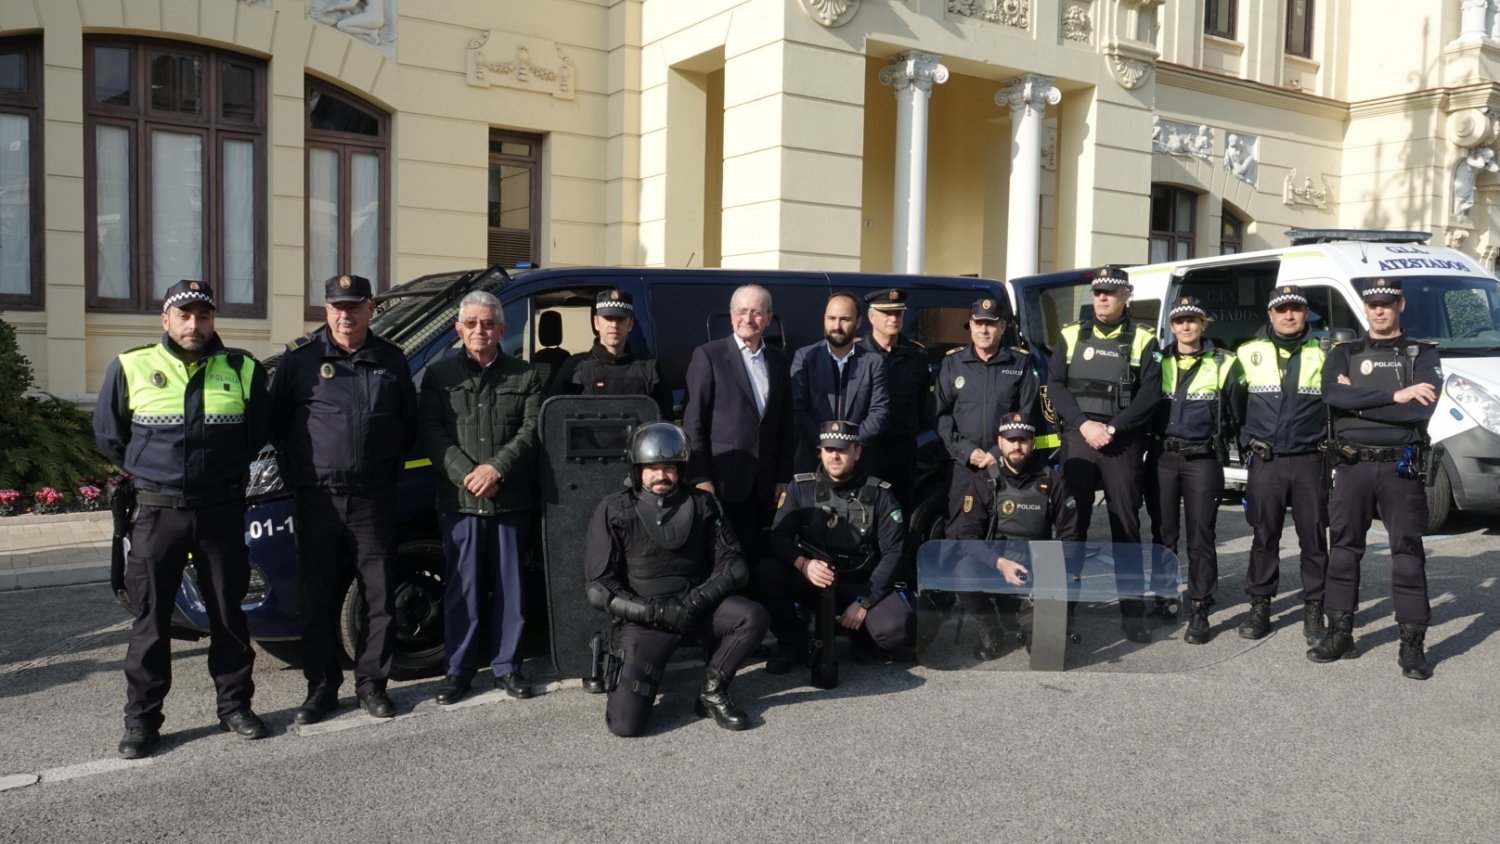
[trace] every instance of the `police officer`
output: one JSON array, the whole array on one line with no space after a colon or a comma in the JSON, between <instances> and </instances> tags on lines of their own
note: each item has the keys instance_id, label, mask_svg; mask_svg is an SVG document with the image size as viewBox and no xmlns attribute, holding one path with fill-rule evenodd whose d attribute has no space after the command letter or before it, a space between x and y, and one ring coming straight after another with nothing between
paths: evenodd
<instances>
[{"instance_id":1,"label":"police officer","mask_svg":"<svg viewBox=\"0 0 1500 844\"><path fill-rule=\"evenodd\" d=\"M127 696L119 755L131 759L149 756L159 740L163 702L172 684L170 629L176 594L191 553L198 587L211 623L208 664L217 692L217 710L221 727L246 739L264 738L267 729L252 710L254 656L241 603L248 589L250 569L244 537L245 483L248 464L265 441L270 417L264 371L247 352L225 347L214 329L216 304L208 284L185 279L169 288L163 300L161 341L122 352L107 368L94 416L95 439L103 455L133 478L138 509L131 529L124 584L135 615L125 661Z\"/></svg>"},{"instance_id":2,"label":"police officer","mask_svg":"<svg viewBox=\"0 0 1500 844\"><path fill-rule=\"evenodd\" d=\"M1433 674L1424 654L1425 633L1431 617L1422 536L1428 513L1424 475L1434 470L1427 427L1443 382L1437 345L1407 337L1400 324L1405 303L1400 280L1378 277L1355 280L1361 289L1370 330L1364 340L1340 344L1331 351L1321 374L1325 400L1334 411L1335 452L1340 458L1329 503L1332 545L1327 573L1328 634L1307 653L1311 661L1324 663L1357 655L1353 634L1362 556L1376 505L1389 538L1392 564L1392 595L1400 641L1398 663L1405 677L1424 681Z\"/></svg>"},{"instance_id":3,"label":"police officer","mask_svg":"<svg viewBox=\"0 0 1500 844\"><path fill-rule=\"evenodd\" d=\"M950 350L941 363L935 386L937 431L953 462L947 502L950 527L958 512L958 506L974 475L999 462L999 453L990 445L1001 416L1018 411L1029 418L1033 412L1040 385L1026 349L1000 347L1009 315L1008 302L986 297L973 302L968 325L972 343Z\"/></svg>"},{"instance_id":4,"label":"police officer","mask_svg":"<svg viewBox=\"0 0 1500 844\"><path fill-rule=\"evenodd\" d=\"M1305 639L1310 646L1323 637L1324 579L1327 566L1327 508L1323 459L1318 446L1325 437L1326 413L1322 398L1322 373L1326 352L1308 332L1306 298L1297 284L1273 288L1268 299L1268 324L1236 351L1238 373L1229 381L1229 396L1236 418L1242 420L1239 438L1242 454L1247 454L1246 518L1254 533L1247 571L1247 591L1251 600L1249 613L1237 632L1244 638L1259 639L1271 632L1270 605L1278 590L1280 541L1287 507L1290 503L1300 547Z\"/></svg>"},{"instance_id":5,"label":"police officer","mask_svg":"<svg viewBox=\"0 0 1500 844\"><path fill-rule=\"evenodd\" d=\"M888 411L883 430L869 441L874 458L867 454L865 460L874 475L889 483L907 513L914 508L917 461L917 436L932 426L932 378L927 350L918 342L904 338L901 333L907 306L907 292L896 287L876 291L865 296L870 332L860 342L861 347L877 354L884 364Z\"/></svg>"},{"instance_id":6,"label":"police officer","mask_svg":"<svg viewBox=\"0 0 1500 844\"><path fill-rule=\"evenodd\" d=\"M1153 426L1156 435L1146 464L1146 506L1152 522L1152 542L1177 553L1180 533L1186 528L1189 557L1188 597L1192 608L1184 640L1190 644L1204 644L1211 638L1208 620L1217 583L1216 522L1224 482L1223 463L1228 461L1224 434L1234 426L1225 409L1224 388L1236 358L1203 336L1210 318L1199 299L1186 295L1170 307L1169 320L1174 339L1164 350L1161 368L1161 399ZM1155 573L1156 614L1165 618L1174 617L1165 591L1175 585L1171 572L1158 569Z\"/></svg>"},{"instance_id":7,"label":"police officer","mask_svg":"<svg viewBox=\"0 0 1500 844\"><path fill-rule=\"evenodd\" d=\"M1086 541L1096 491L1102 488L1106 495L1112 539L1116 546L1116 575L1124 633L1131 642L1150 642L1150 636L1144 622L1144 602L1135 596L1143 593L1140 566L1129 552L1140 545L1139 510L1143 499L1142 462L1150 422L1160 398L1160 358L1152 329L1129 321L1126 311L1132 287L1123 268L1105 267L1092 272L1093 317L1065 326L1051 359L1047 398L1064 426L1061 453L1063 482L1077 506L1064 513L1057 526L1060 541Z\"/></svg>"},{"instance_id":8,"label":"police officer","mask_svg":"<svg viewBox=\"0 0 1500 844\"><path fill-rule=\"evenodd\" d=\"M956 540L1043 540L1051 538L1052 527L1062 513L1075 507L1056 468L1050 467L1034 454L1035 427L1025 414L1011 413L999 420L997 442L1002 461L973 476L950 535ZM975 656L986 661L1000 657L1004 651L1003 622L1015 616L1020 607L1017 596L961 593L965 608L981 622ZM1014 557L999 555L993 564L1008 584L1017 587L1026 587L1029 571L1019 545Z\"/></svg>"},{"instance_id":9,"label":"police officer","mask_svg":"<svg viewBox=\"0 0 1500 844\"><path fill-rule=\"evenodd\" d=\"M904 516L889 484L869 475L859 466L862 449L856 427L849 421L824 422L818 439L820 467L815 473L797 474L778 504L770 538L774 560L759 568L759 591L771 616L771 628L778 640L778 650L767 663L767 673L784 674L808 659L807 627L798 620L793 604L814 605L820 589L835 588L839 625L854 632L855 654L862 659L874 658L876 650L895 651L914 641L915 616L905 597L897 592L895 583L905 539ZM816 549L840 559L820 559L808 552ZM799 539L811 547L799 548Z\"/></svg>"},{"instance_id":10,"label":"police officer","mask_svg":"<svg viewBox=\"0 0 1500 844\"><path fill-rule=\"evenodd\" d=\"M553 394L588 395L645 395L657 401L662 419L671 419L673 415L671 395L661 380L655 359L635 356L627 342L635 326L633 298L627 291L611 289L598 293L592 319L595 339L590 351L572 355L563 362L553 383Z\"/></svg>"},{"instance_id":11,"label":"police officer","mask_svg":"<svg viewBox=\"0 0 1500 844\"><path fill-rule=\"evenodd\" d=\"M749 568L714 495L683 483L690 450L683 430L670 423L653 421L635 430L629 449L632 472L630 487L601 500L588 527L585 564L587 597L592 605L609 613L618 623L614 645L620 664L617 683L608 691L605 724L615 736L636 736L644 729L668 660L684 638L711 635L717 642L697 698L696 710L730 731L750 728L751 722L729 697L729 684L764 636L768 617L763 606L735 593L747 584Z\"/></svg>"},{"instance_id":12,"label":"police officer","mask_svg":"<svg viewBox=\"0 0 1500 844\"><path fill-rule=\"evenodd\" d=\"M386 691L395 633L391 592L395 561L396 483L406 454L416 438L417 396L403 350L369 330L374 307L369 279L348 274L329 278L325 285L326 325L287 344L272 381L276 439L284 479L295 490L304 673L309 695L293 716L297 724L314 724L336 709L342 677L339 637L340 610L351 567L364 600L363 637L355 646L356 695L361 705L372 717L391 718L396 710Z\"/></svg>"},{"instance_id":13,"label":"police officer","mask_svg":"<svg viewBox=\"0 0 1500 844\"><path fill-rule=\"evenodd\" d=\"M818 442L821 426L827 421L845 421L855 426L865 447L886 430L888 414L888 396L883 361L856 341L861 321L857 299L849 292L836 292L826 301L823 319L825 340L797 349L791 366L792 404L798 439L795 466L800 472L811 472L818 464Z\"/></svg>"}]
</instances>

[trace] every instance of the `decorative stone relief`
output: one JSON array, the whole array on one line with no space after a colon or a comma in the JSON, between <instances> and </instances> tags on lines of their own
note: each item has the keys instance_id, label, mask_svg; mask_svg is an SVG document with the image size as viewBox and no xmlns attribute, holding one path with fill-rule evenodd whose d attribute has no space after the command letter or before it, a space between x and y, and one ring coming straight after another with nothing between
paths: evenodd
<instances>
[{"instance_id":1,"label":"decorative stone relief","mask_svg":"<svg viewBox=\"0 0 1500 844\"><path fill-rule=\"evenodd\" d=\"M1496 267L1496 262L1500 257L1500 244L1494 244L1490 230L1486 229L1480 236L1476 244L1476 249L1483 268L1492 272Z\"/></svg>"},{"instance_id":2,"label":"decorative stone relief","mask_svg":"<svg viewBox=\"0 0 1500 844\"><path fill-rule=\"evenodd\" d=\"M1284 179L1283 192L1283 201L1286 206L1309 205L1325 211L1332 191L1324 178L1320 187L1308 176L1299 184L1296 171L1294 167Z\"/></svg>"},{"instance_id":3,"label":"decorative stone relief","mask_svg":"<svg viewBox=\"0 0 1500 844\"><path fill-rule=\"evenodd\" d=\"M1030 29L1030 0L948 0L947 9L948 13L1023 29Z\"/></svg>"},{"instance_id":4,"label":"decorative stone relief","mask_svg":"<svg viewBox=\"0 0 1500 844\"><path fill-rule=\"evenodd\" d=\"M1112 73L1120 85L1127 89L1135 89L1144 84L1155 64L1142 59L1132 58L1115 53L1109 56L1109 62Z\"/></svg>"},{"instance_id":5,"label":"decorative stone relief","mask_svg":"<svg viewBox=\"0 0 1500 844\"><path fill-rule=\"evenodd\" d=\"M1042 116L1047 105L1057 105L1060 101L1062 93L1052 84L1053 80L1049 77L1031 74L1007 80L1004 87L996 93L995 100L997 105L1009 107L1012 111L1012 120L1022 119L1020 112L1025 111L1025 116Z\"/></svg>"},{"instance_id":6,"label":"decorative stone relief","mask_svg":"<svg viewBox=\"0 0 1500 844\"><path fill-rule=\"evenodd\" d=\"M800 0L803 9L812 19L823 26L832 28L843 25L853 18L858 10L860 0Z\"/></svg>"},{"instance_id":7,"label":"decorative stone relief","mask_svg":"<svg viewBox=\"0 0 1500 844\"><path fill-rule=\"evenodd\" d=\"M1193 125L1165 119L1155 115L1153 119L1152 142L1153 152L1211 162L1214 139L1214 130L1206 125Z\"/></svg>"},{"instance_id":8,"label":"decorative stone relief","mask_svg":"<svg viewBox=\"0 0 1500 844\"><path fill-rule=\"evenodd\" d=\"M1223 168L1233 176L1253 186L1257 184L1259 151L1258 146L1258 137L1241 133L1229 133L1226 137Z\"/></svg>"},{"instance_id":9,"label":"decorative stone relief","mask_svg":"<svg viewBox=\"0 0 1500 844\"><path fill-rule=\"evenodd\" d=\"M914 87L926 92L930 93L934 84L944 84L949 78L949 70L940 63L940 55L912 51L898 55L892 59L890 64L879 72L879 81L884 85L892 86L897 96L908 87Z\"/></svg>"},{"instance_id":10,"label":"decorative stone relief","mask_svg":"<svg viewBox=\"0 0 1500 844\"><path fill-rule=\"evenodd\" d=\"M1090 20L1087 7L1079 3L1070 3L1063 12L1062 23L1063 38L1068 41L1083 43L1090 43L1092 34L1092 24Z\"/></svg>"},{"instance_id":11,"label":"decorative stone relief","mask_svg":"<svg viewBox=\"0 0 1500 844\"><path fill-rule=\"evenodd\" d=\"M396 35L396 0L309 0L308 17L368 42L388 52L393 52Z\"/></svg>"},{"instance_id":12,"label":"decorative stone relief","mask_svg":"<svg viewBox=\"0 0 1500 844\"><path fill-rule=\"evenodd\" d=\"M1444 237L1445 245L1452 249L1460 249L1465 240L1468 238L1471 232L1466 228L1461 226L1450 226L1446 231Z\"/></svg>"},{"instance_id":13,"label":"decorative stone relief","mask_svg":"<svg viewBox=\"0 0 1500 844\"><path fill-rule=\"evenodd\" d=\"M1477 182L1480 172L1500 173L1500 162L1496 162L1496 151L1489 147L1474 147L1467 150L1465 156L1454 165L1454 173L1452 181L1453 197L1453 218L1468 220L1470 210L1477 200Z\"/></svg>"},{"instance_id":14,"label":"decorative stone relief","mask_svg":"<svg viewBox=\"0 0 1500 844\"><path fill-rule=\"evenodd\" d=\"M498 86L549 94L558 100L574 100L574 62L556 43L549 40L487 30L467 45L465 64L468 85L479 87Z\"/></svg>"}]
</instances>

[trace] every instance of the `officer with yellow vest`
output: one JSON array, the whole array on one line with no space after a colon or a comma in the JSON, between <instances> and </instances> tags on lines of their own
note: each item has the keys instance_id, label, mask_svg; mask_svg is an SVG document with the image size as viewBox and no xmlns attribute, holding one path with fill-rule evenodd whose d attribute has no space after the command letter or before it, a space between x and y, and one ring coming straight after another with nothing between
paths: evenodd
<instances>
[{"instance_id":1,"label":"officer with yellow vest","mask_svg":"<svg viewBox=\"0 0 1500 844\"><path fill-rule=\"evenodd\" d=\"M1064 428L1061 452L1062 482L1077 506L1061 513L1058 523L1058 540L1085 542L1096 492L1102 487L1106 495L1112 538L1117 550L1139 548L1144 448L1149 425L1161 395L1161 369L1155 334L1150 328L1130 322L1125 313L1132 289L1127 273L1119 267L1105 267L1092 272L1093 317L1065 326L1051 358L1047 397ZM1122 629L1131 642L1150 642L1144 619L1144 585L1140 560L1123 557L1116 560L1116 578L1122 616Z\"/></svg>"},{"instance_id":2,"label":"officer with yellow vest","mask_svg":"<svg viewBox=\"0 0 1500 844\"><path fill-rule=\"evenodd\" d=\"M1270 605L1278 590L1280 541L1287 508L1290 504L1300 546L1305 639L1310 646L1323 637L1324 582L1328 558L1326 534L1327 508L1322 479L1323 459L1318 446L1325 436L1326 412L1323 402L1322 373L1326 352L1310 334L1306 321L1308 302L1299 285L1273 287L1268 300L1268 324L1237 350L1238 371L1230 383L1230 399L1241 422L1239 441L1247 465L1246 516L1254 534L1247 572L1247 592L1251 600L1248 616L1236 632L1243 638L1259 639L1271 632Z\"/></svg>"},{"instance_id":3,"label":"officer with yellow vest","mask_svg":"<svg viewBox=\"0 0 1500 844\"><path fill-rule=\"evenodd\" d=\"M1236 357L1203 336L1210 318L1197 297L1183 296L1170 307L1169 320L1174 339L1163 352L1161 381L1162 393L1154 426L1156 434L1146 468L1146 506L1152 522L1152 542L1177 553L1180 533L1186 528L1189 566L1188 590L1191 612L1184 640L1190 644L1205 644L1211 637L1208 619L1218 578L1216 543L1217 504L1224 485L1224 439L1234 423L1225 412L1224 388ZM1165 591L1171 586L1168 571L1156 570L1154 585L1158 615L1171 619L1176 614Z\"/></svg>"},{"instance_id":4,"label":"officer with yellow vest","mask_svg":"<svg viewBox=\"0 0 1500 844\"><path fill-rule=\"evenodd\" d=\"M248 353L225 347L214 330L215 300L206 282L186 280L169 287L163 301L161 341L122 352L107 369L94 414L95 439L104 456L131 476L137 491L137 510L129 536L124 583L135 615L124 664L127 686L123 736L117 751L124 758L148 757L159 740L163 703L173 681L169 634L175 596L191 553L198 588L211 622L208 664L217 692L217 710L221 727L246 739L264 738L267 729L252 710L254 655L241 603L249 586L250 568L244 537L245 487L249 462L267 439L269 412L265 372Z\"/></svg>"},{"instance_id":5,"label":"officer with yellow vest","mask_svg":"<svg viewBox=\"0 0 1500 844\"><path fill-rule=\"evenodd\" d=\"M1329 503L1332 546L1327 573L1328 634L1307 653L1311 661L1324 663L1357 655L1353 637L1354 611L1357 606L1361 558L1376 505L1388 536L1392 566L1392 596L1400 641L1398 664L1407 678L1425 680L1432 674L1424 653L1425 633L1431 617L1422 536L1428 513L1424 479L1432 470L1432 453L1426 430L1442 385L1441 361L1435 344L1409 338L1399 324L1405 302L1399 279L1371 278L1354 281L1361 289L1370 331L1365 339L1338 345L1330 352L1322 374L1325 400L1334 411L1335 454L1339 459Z\"/></svg>"}]
</instances>

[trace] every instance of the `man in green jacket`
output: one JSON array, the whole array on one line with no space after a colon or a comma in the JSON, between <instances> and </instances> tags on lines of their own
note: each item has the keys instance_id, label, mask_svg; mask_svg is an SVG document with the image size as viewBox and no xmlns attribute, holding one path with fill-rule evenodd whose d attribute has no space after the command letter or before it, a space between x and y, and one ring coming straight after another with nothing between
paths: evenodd
<instances>
[{"instance_id":1,"label":"man in green jacket","mask_svg":"<svg viewBox=\"0 0 1500 844\"><path fill-rule=\"evenodd\" d=\"M531 682L521 673L517 654L524 622L520 575L520 553L525 546L539 445L538 427L543 383L531 365L501 352L498 345L506 330L501 303L490 293L475 291L462 299L455 328L463 344L462 352L429 365L420 391L419 432L438 476L436 502L446 559L445 618L445 677L435 699L445 705L458 702L469 691L481 657L488 657L496 688L517 699L532 695Z\"/></svg>"}]
</instances>

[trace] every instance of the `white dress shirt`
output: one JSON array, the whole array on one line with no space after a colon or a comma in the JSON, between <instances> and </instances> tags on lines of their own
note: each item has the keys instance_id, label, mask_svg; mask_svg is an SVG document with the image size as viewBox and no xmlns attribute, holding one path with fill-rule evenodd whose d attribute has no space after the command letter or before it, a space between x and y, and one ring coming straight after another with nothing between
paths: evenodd
<instances>
[{"instance_id":1,"label":"white dress shirt","mask_svg":"<svg viewBox=\"0 0 1500 844\"><path fill-rule=\"evenodd\" d=\"M741 359L744 365L751 384L758 415L763 417L766 409L769 391L769 377L765 354L765 345L763 340L758 351L751 351L747 343L737 335L733 335L741 354Z\"/></svg>"}]
</instances>

